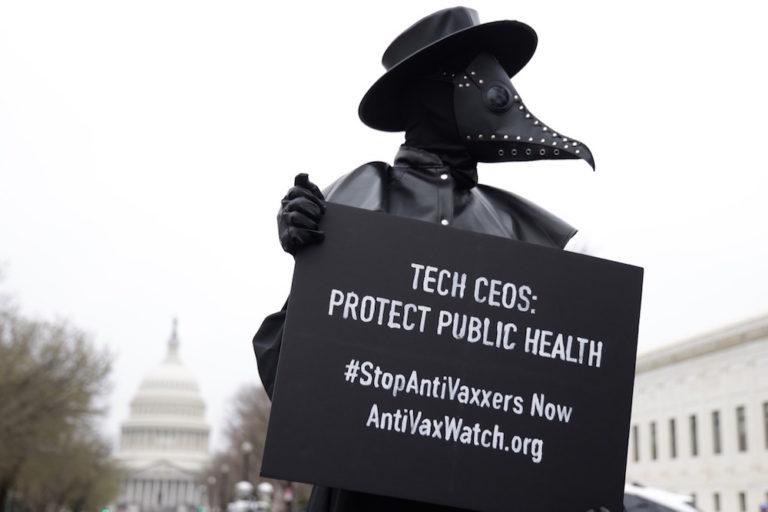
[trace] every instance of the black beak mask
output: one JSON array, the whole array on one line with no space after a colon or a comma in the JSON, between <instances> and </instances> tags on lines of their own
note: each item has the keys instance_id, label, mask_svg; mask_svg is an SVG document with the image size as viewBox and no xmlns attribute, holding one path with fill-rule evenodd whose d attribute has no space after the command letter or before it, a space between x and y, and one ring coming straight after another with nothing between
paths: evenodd
<instances>
[{"instance_id":1,"label":"black beak mask","mask_svg":"<svg viewBox=\"0 0 768 512\"><path fill-rule=\"evenodd\" d=\"M494 56L482 52L471 62L463 73L456 73L453 80L454 88L454 113L459 134L463 144L472 156L480 162L523 161L550 159L584 159L594 170L595 166L591 152L584 144L562 134L540 121L529 111L512 85L508 76Z\"/></svg>"}]
</instances>

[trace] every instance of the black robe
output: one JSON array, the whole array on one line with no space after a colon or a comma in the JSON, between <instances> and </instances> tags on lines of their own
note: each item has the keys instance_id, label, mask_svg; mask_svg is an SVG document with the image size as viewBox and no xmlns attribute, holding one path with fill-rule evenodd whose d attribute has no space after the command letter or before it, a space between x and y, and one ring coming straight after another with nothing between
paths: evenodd
<instances>
[{"instance_id":1,"label":"black robe","mask_svg":"<svg viewBox=\"0 0 768 512\"><path fill-rule=\"evenodd\" d=\"M563 248L576 232L574 228L535 204L509 192L483 185L476 185L476 171L452 169L435 154L403 145L397 155L393 166L380 162L369 163L340 178L325 191L326 199L331 202L452 226L458 228L556 248ZM314 487L307 512L353 512L400 511L441 512L457 511L461 509L318 486ZM273 390L286 314L287 303L282 310L267 317L252 340L262 382L271 399Z\"/></svg>"}]
</instances>

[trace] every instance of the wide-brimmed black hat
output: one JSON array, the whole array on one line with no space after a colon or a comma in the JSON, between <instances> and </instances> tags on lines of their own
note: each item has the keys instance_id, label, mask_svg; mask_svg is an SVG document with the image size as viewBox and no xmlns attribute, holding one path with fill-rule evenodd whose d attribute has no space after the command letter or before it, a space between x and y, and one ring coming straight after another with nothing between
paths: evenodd
<instances>
[{"instance_id":1,"label":"wide-brimmed black hat","mask_svg":"<svg viewBox=\"0 0 768 512\"><path fill-rule=\"evenodd\" d=\"M384 131L403 131L406 127L406 117L404 95L409 80L454 66L458 68L466 64L480 52L493 54L511 78L529 61L537 46L537 35L531 27L521 22L506 20L480 24L476 10L464 7L455 7L436 12L425 17L400 34L389 46L383 54L382 63L387 71L368 89L359 106L359 117L367 126Z\"/></svg>"}]
</instances>

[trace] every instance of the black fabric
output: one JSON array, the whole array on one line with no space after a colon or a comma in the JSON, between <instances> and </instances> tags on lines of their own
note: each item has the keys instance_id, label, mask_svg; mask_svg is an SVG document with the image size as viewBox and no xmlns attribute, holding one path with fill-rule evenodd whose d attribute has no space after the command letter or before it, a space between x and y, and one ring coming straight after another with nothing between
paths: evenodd
<instances>
[{"instance_id":1,"label":"black fabric","mask_svg":"<svg viewBox=\"0 0 768 512\"><path fill-rule=\"evenodd\" d=\"M426 221L439 223L444 220L454 227L562 249L576 231L573 227L529 201L505 191L483 185L466 188L455 176L457 171L435 153L421 149L405 146L399 149L393 166L380 162L366 164L339 179L324 192L329 201ZM314 487L307 512L405 511L440 512L456 512L460 509L319 486ZM267 317L252 340L263 385L271 399L286 316L286 305L282 310ZM433 145L434 150L453 155L450 144L444 148ZM421 128L418 136L426 145L429 131Z\"/></svg>"},{"instance_id":2,"label":"black fabric","mask_svg":"<svg viewBox=\"0 0 768 512\"><path fill-rule=\"evenodd\" d=\"M437 155L443 164L448 167L458 186L463 189L473 188L478 182L477 162L470 154L460 140L453 112L453 102L454 87L451 81L438 78L426 77L416 81L411 89L408 100L409 112L405 136L405 146L424 150Z\"/></svg>"},{"instance_id":3,"label":"black fabric","mask_svg":"<svg viewBox=\"0 0 768 512\"><path fill-rule=\"evenodd\" d=\"M260 377L265 390L271 401L273 394L279 356L285 323L288 302L286 301L281 310L266 317L254 337L252 343Z\"/></svg>"}]
</instances>

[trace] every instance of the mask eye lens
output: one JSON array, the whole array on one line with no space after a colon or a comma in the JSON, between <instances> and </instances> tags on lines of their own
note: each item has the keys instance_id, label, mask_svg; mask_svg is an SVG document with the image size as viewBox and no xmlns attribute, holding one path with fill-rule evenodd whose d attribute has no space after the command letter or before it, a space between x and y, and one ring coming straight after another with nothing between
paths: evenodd
<instances>
[{"instance_id":1,"label":"mask eye lens","mask_svg":"<svg viewBox=\"0 0 768 512\"><path fill-rule=\"evenodd\" d=\"M485 97L486 103L491 110L499 112L507 110L511 104L511 92L506 88L499 85L494 85L486 90Z\"/></svg>"}]
</instances>

